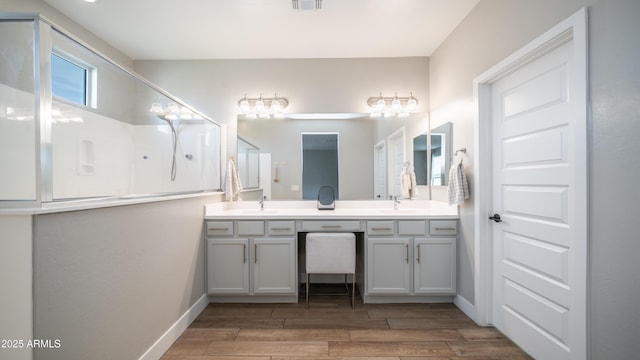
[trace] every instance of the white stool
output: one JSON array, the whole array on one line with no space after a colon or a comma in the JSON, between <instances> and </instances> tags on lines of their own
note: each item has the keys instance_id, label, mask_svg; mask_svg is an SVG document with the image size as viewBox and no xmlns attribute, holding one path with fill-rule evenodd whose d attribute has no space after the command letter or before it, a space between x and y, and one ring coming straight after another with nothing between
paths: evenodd
<instances>
[{"instance_id":1,"label":"white stool","mask_svg":"<svg viewBox=\"0 0 640 360\"><path fill-rule=\"evenodd\" d=\"M306 236L306 305L308 308L309 300L309 287L310 283L309 278L309 274L345 274L345 284L347 275L352 274L351 306L354 308L355 302L355 286L356 250L355 234L351 233L308 233Z\"/></svg>"}]
</instances>

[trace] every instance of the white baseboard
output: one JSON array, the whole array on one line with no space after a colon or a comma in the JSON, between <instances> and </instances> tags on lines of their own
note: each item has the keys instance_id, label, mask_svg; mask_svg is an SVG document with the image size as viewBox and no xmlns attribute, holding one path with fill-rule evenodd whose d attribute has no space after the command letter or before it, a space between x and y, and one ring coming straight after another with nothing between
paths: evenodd
<instances>
[{"instance_id":1,"label":"white baseboard","mask_svg":"<svg viewBox=\"0 0 640 360\"><path fill-rule=\"evenodd\" d=\"M453 302L454 304L470 318L479 325L479 320L478 322L476 307L466 299L463 297L459 295L458 295L454 297Z\"/></svg>"},{"instance_id":2,"label":"white baseboard","mask_svg":"<svg viewBox=\"0 0 640 360\"><path fill-rule=\"evenodd\" d=\"M203 295L151 346L138 360L158 360L180 336L196 318L207 306L209 302L207 295Z\"/></svg>"}]
</instances>

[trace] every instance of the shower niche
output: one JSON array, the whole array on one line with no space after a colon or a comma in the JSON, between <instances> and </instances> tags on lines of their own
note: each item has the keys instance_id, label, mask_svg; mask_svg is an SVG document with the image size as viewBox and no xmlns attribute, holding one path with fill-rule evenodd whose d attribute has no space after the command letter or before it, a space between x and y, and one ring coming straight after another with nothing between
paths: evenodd
<instances>
[{"instance_id":1,"label":"shower niche","mask_svg":"<svg viewBox=\"0 0 640 360\"><path fill-rule=\"evenodd\" d=\"M54 24L36 15L0 14L0 169L0 207L18 207L73 200L144 197L211 191L220 189L221 134L219 125L210 118L138 75L103 56Z\"/></svg>"}]
</instances>

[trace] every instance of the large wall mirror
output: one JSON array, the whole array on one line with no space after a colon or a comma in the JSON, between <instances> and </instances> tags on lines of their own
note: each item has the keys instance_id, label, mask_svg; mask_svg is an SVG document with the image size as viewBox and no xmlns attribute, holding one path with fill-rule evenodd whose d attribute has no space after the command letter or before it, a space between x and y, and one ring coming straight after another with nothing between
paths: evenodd
<instances>
[{"instance_id":1,"label":"large wall mirror","mask_svg":"<svg viewBox=\"0 0 640 360\"><path fill-rule=\"evenodd\" d=\"M394 166L395 162L400 162L400 167L404 162L413 163L413 138L424 133L429 127L427 113L416 113L402 119L397 117L372 119L366 114L359 114L348 119L331 117L327 118L319 114L314 117L304 119L289 117L282 119L249 119L243 116L238 116L237 135L260 148L260 153L271 155L271 179L265 180L260 186L269 186L272 200L298 200L317 197L317 190L305 195L303 174L312 171L302 167L307 162L301 142L302 134L322 133L327 134L336 134L335 141L338 150L338 178L335 190L341 200L374 200L374 151L376 144L382 143L391 144L390 139L400 129L404 129L403 143L395 142L396 146L402 147L404 151L395 151L396 154L402 154L402 159L386 158L388 169L388 186L392 187L385 196L387 198L395 193L393 186L399 175ZM421 198L428 198L428 191L420 191ZM385 153L394 147L386 146Z\"/></svg>"}]
</instances>

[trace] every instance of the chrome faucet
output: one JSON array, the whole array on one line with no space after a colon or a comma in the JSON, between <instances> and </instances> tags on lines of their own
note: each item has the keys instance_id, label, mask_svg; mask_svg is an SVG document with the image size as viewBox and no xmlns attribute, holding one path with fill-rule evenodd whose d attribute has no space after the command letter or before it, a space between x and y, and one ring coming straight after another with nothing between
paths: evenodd
<instances>
[{"instance_id":1,"label":"chrome faucet","mask_svg":"<svg viewBox=\"0 0 640 360\"><path fill-rule=\"evenodd\" d=\"M263 196L261 200L259 202L260 206L260 210L264 210L264 202L266 201L267 197L265 196Z\"/></svg>"},{"instance_id":2,"label":"chrome faucet","mask_svg":"<svg viewBox=\"0 0 640 360\"><path fill-rule=\"evenodd\" d=\"M399 201L397 196L393 196L393 202L394 210L398 210L398 204L402 203Z\"/></svg>"}]
</instances>

